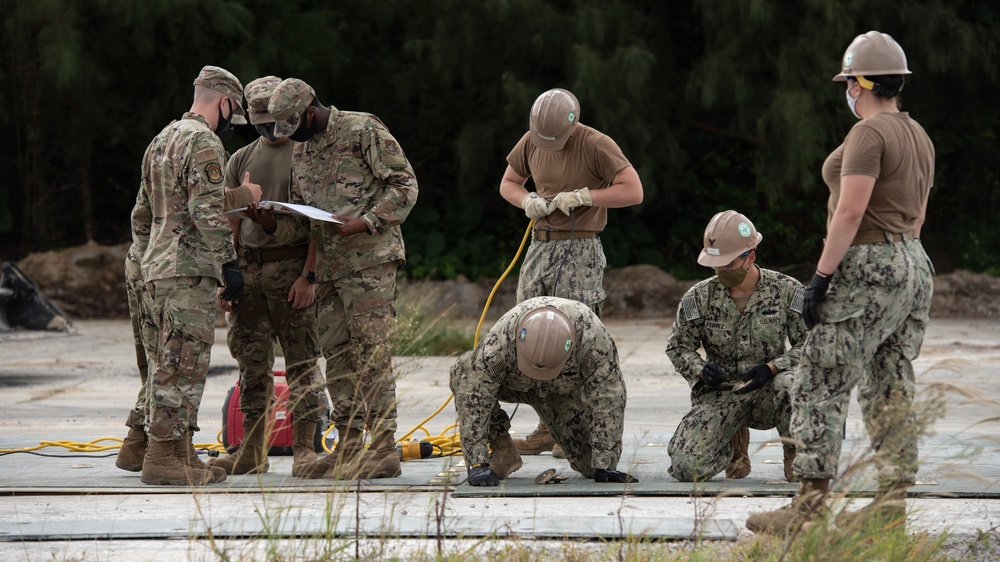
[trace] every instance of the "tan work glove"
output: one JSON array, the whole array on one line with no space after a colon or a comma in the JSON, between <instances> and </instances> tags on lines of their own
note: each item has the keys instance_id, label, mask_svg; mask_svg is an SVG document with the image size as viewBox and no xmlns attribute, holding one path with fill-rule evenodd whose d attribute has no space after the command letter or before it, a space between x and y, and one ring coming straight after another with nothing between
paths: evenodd
<instances>
[{"instance_id":1,"label":"tan work glove","mask_svg":"<svg viewBox=\"0 0 1000 562\"><path fill-rule=\"evenodd\" d=\"M584 186L584 188L568 192L559 193L552 202L559 210L568 215L572 209L583 206L592 206L593 203L589 188Z\"/></svg>"},{"instance_id":2,"label":"tan work glove","mask_svg":"<svg viewBox=\"0 0 1000 562\"><path fill-rule=\"evenodd\" d=\"M522 206L528 219L537 220L543 218L549 215L554 211L554 207L553 203L547 201L535 192L531 192L522 202Z\"/></svg>"}]
</instances>

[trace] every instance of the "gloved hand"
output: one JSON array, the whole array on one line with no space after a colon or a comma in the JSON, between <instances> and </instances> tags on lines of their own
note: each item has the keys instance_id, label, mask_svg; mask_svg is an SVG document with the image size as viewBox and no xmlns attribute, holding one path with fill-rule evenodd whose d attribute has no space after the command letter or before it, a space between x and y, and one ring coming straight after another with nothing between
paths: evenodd
<instances>
[{"instance_id":1,"label":"gloved hand","mask_svg":"<svg viewBox=\"0 0 1000 562\"><path fill-rule=\"evenodd\" d=\"M527 217L532 220L537 220L545 217L549 215L553 212L554 208L553 204L541 197L535 192L531 192L521 203Z\"/></svg>"},{"instance_id":2,"label":"gloved hand","mask_svg":"<svg viewBox=\"0 0 1000 562\"><path fill-rule=\"evenodd\" d=\"M825 277L816 272L804 292L803 312L802 314L808 328L810 329L821 321L818 311L819 306L825 299L828 287L832 276Z\"/></svg>"},{"instance_id":3,"label":"gloved hand","mask_svg":"<svg viewBox=\"0 0 1000 562\"><path fill-rule=\"evenodd\" d=\"M592 196L588 187L583 188L569 192L558 193L552 202L559 210L568 215L569 215L571 210L581 206L593 206Z\"/></svg>"},{"instance_id":4,"label":"gloved hand","mask_svg":"<svg viewBox=\"0 0 1000 562\"><path fill-rule=\"evenodd\" d=\"M595 469L594 481L600 483L606 483L610 482L615 483L638 483L639 480L627 473L615 470Z\"/></svg>"},{"instance_id":5,"label":"gloved hand","mask_svg":"<svg viewBox=\"0 0 1000 562\"><path fill-rule=\"evenodd\" d=\"M750 381L746 384L739 385L733 390L734 394L743 394L763 387L773 376L771 368L766 363L752 368L744 374L741 380L745 382Z\"/></svg>"},{"instance_id":6,"label":"gloved hand","mask_svg":"<svg viewBox=\"0 0 1000 562\"><path fill-rule=\"evenodd\" d=\"M220 296L224 300L231 302L235 302L242 296L244 287L244 280L238 264L238 260L234 260L223 264L223 279L225 287Z\"/></svg>"},{"instance_id":7,"label":"gloved hand","mask_svg":"<svg viewBox=\"0 0 1000 562\"><path fill-rule=\"evenodd\" d=\"M716 387L726 381L728 377L727 373L723 370L721 366L715 363L706 362L703 367L700 376L702 382L707 386L712 387Z\"/></svg>"},{"instance_id":8,"label":"gloved hand","mask_svg":"<svg viewBox=\"0 0 1000 562\"><path fill-rule=\"evenodd\" d=\"M485 464L473 467L468 470L467 482L473 486L498 486L500 481L494 472L490 469L488 464Z\"/></svg>"}]
</instances>

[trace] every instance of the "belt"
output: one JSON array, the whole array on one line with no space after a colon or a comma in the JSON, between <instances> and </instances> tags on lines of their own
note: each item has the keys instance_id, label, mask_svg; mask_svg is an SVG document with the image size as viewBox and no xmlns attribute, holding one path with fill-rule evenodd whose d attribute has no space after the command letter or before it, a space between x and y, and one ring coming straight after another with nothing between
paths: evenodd
<instances>
[{"instance_id":1,"label":"belt","mask_svg":"<svg viewBox=\"0 0 1000 562\"><path fill-rule=\"evenodd\" d=\"M238 248L238 255L250 263L260 264L277 261L291 259L306 258L308 251L308 245L300 245L298 246L270 249Z\"/></svg>"},{"instance_id":2,"label":"belt","mask_svg":"<svg viewBox=\"0 0 1000 562\"><path fill-rule=\"evenodd\" d=\"M594 238L598 235L596 231L565 231L559 230L533 229L532 234L532 239L543 241L576 239L589 238Z\"/></svg>"},{"instance_id":3,"label":"belt","mask_svg":"<svg viewBox=\"0 0 1000 562\"><path fill-rule=\"evenodd\" d=\"M910 233L895 233L879 230L859 230L850 245L874 244L907 241L913 238Z\"/></svg>"}]
</instances>

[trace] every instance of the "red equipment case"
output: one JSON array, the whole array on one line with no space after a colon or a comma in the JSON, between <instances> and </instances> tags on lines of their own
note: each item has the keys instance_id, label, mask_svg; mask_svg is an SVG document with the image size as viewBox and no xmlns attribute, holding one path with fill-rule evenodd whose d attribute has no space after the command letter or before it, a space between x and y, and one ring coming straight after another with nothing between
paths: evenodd
<instances>
[{"instance_id":1,"label":"red equipment case","mask_svg":"<svg viewBox=\"0 0 1000 562\"><path fill-rule=\"evenodd\" d=\"M274 383L275 401L271 411L269 423L271 427L267 441L270 445L269 455L292 455L293 428L292 423L292 412L287 409L287 402L289 393L284 371L274 370ZM243 424L244 416L240 408L240 387L238 378L236 383L228 392L223 405L222 442L227 452L232 453L236 451L243 440ZM328 409L325 417L318 423L314 440L314 449L318 452L323 453L322 440L328 426L329 413Z\"/></svg>"}]
</instances>

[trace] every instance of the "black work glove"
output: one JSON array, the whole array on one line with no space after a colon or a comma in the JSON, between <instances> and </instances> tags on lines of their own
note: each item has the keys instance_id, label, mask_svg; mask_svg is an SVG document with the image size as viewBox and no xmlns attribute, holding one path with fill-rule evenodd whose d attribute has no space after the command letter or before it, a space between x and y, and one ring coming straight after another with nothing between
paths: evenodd
<instances>
[{"instance_id":1,"label":"black work glove","mask_svg":"<svg viewBox=\"0 0 1000 562\"><path fill-rule=\"evenodd\" d=\"M726 381L728 377L727 373L723 370L721 366L715 363L705 363L702 369L700 376L701 381L706 385L710 387L716 387Z\"/></svg>"},{"instance_id":2,"label":"black work glove","mask_svg":"<svg viewBox=\"0 0 1000 562\"><path fill-rule=\"evenodd\" d=\"M485 464L473 467L468 470L468 475L467 482L473 486L498 486L500 482L495 473L490 469L488 464Z\"/></svg>"},{"instance_id":3,"label":"black work glove","mask_svg":"<svg viewBox=\"0 0 1000 562\"><path fill-rule=\"evenodd\" d=\"M640 482L636 478L627 473L615 470L595 469L594 481L600 483L635 483Z\"/></svg>"},{"instance_id":4,"label":"black work glove","mask_svg":"<svg viewBox=\"0 0 1000 562\"><path fill-rule=\"evenodd\" d=\"M767 364L762 364L751 369L745 373L741 380L745 382L750 381L746 384L737 385L734 389L734 394L742 394L762 388L773 376L771 369Z\"/></svg>"},{"instance_id":5,"label":"black work glove","mask_svg":"<svg viewBox=\"0 0 1000 562\"><path fill-rule=\"evenodd\" d=\"M803 310L802 314L808 328L810 329L820 322L818 310L819 306L825 299L828 287L832 276L824 277L816 273L813 276L804 292Z\"/></svg>"},{"instance_id":6,"label":"black work glove","mask_svg":"<svg viewBox=\"0 0 1000 562\"><path fill-rule=\"evenodd\" d=\"M232 303L236 301L242 296L244 287L244 280L238 264L238 260L234 260L223 264L223 278L225 287L220 296L222 299Z\"/></svg>"}]
</instances>

